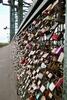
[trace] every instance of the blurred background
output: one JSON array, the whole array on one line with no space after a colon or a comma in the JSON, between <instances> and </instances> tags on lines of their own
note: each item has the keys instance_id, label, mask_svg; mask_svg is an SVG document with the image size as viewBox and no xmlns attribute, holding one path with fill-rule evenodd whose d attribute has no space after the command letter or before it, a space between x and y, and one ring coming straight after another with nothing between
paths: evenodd
<instances>
[{"instance_id":1,"label":"blurred background","mask_svg":"<svg viewBox=\"0 0 67 100\"><path fill-rule=\"evenodd\" d=\"M29 8L33 2L32 0L0 0L0 44L2 44L9 43L12 39L14 35L15 35L17 31L19 26L20 26L22 20L23 20L29 9ZM20 5L21 3L21 7Z\"/></svg>"}]
</instances>

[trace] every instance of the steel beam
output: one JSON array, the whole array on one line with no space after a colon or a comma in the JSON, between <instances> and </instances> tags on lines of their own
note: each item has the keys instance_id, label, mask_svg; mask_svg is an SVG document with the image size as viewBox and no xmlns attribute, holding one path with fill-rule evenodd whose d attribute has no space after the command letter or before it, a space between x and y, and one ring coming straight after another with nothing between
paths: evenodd
<instances>
[{"instance_id":1,"label":"steel beam","mask_svg":"<svg viewBox=\"0 0 67 100\"><path fill-rule=\"evenodd\" d=\"M28 5L31 6L31 4L24 1L23 2L23 3Z\"/></svg>"},{"instance_id":2,"label":"steel beam","mask_svg":"<svg viewBox=\"0 0 67 100\"><path fill-rule=\"evenodd\" d=\"M30 9L29 10L29 11L22 22L18 30L17 35L21 29L25 24L28 20L38 7L40 5L43 0L35 0ZM47 0L47 1L48 1L49 0Z\"/></svg>"},{"instance_id":3,"label":"steel beam","mask_svg":"<svg viewBox=\"0 0 67 100\"><path fill-rule=\"evenodd\" d=\"M54 2L56 0L51 0L49 3L49 0L43 0L42 2L35 11L34 14L33 12L31 16L31 14L30 12L31 17L30 15L30 19L29 17L25 24L23 24L23 21L21 25L22 26L20 26L18 31L17 34L18 36L20 34L22 30L26 28L35 18L36 17L40 14L38 13L41 13L45 8L46 10L46 8L49 4ZM39 1L40 0L38 0L38 1ZM34 5L34 7L35 7L35 6ZM34 8L33 7L33 9L34 9Z\"/></svg>"},{"instance_id":4,"label":"steel beam","mask_svg":"<svg viewBox=\"0 0 67 100\"><path fill-rule=\"evenodd\" d=\"M8 4L10 7L10 38L11 36L10 41L12 39L13 35L11 34L15 34L22 21L24 17L23 17L25 12L29 11L27 10L29 9L24 9L24 7L27 8L29 8L30 4L22 0L12 0L8 0L9 4ZM17 1L18 4L16 5L15 6L15 1Z\"/></svg>"},{"instance_id":5,"label":"steel beam","mask_svg":"<svg viewBox=\"0 0 67 100\"><path fill-rule=\"evenodd\" d=\"M19 27L23 19L23 0L18 0L18 27Z\"/></svg>"},{"instance_id":6,"label":"steel beam","mask_svg":"<svg viewBox=\"0 0 67 100\"><path fill-rule=\"evenodd\" d=\"M14 1L12 0L12 6L10 6L10 42L15 34L15 12Z\"/></svg>"}]
</instances>

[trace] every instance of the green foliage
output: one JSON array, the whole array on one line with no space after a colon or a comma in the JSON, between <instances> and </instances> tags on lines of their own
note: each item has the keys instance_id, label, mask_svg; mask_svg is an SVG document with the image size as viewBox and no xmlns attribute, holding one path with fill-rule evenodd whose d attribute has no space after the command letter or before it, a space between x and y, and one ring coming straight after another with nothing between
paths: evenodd
<instances>
[{"instance_id":1,"label":"green foliage","mask_svg":"<svg viewBox=\"0 0 67 100\"><path fill-rule=\"evenodd\" d=\"M8 43L0 43L0 48L8 45Z\"/></svg>"}]
</instances>

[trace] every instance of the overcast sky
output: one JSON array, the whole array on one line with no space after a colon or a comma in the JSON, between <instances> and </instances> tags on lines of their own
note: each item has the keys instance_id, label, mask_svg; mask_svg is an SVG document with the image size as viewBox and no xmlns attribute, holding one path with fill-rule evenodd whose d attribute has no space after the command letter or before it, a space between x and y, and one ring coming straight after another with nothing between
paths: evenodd
<instances>
[{"instance_id":1,"label":"overcast sky","mask_svg":"<svg viewBox=\"0 0 67 100\"><path fill-rule=\"evenodd\" d=\"M3 6L1 3L0 5L0 42L8 42L9 40L9 29L5 30L4 31L4 27L7 27L5 26L10 27L9 22L10 22L9 11L9 7Z\"/></svg>"}]
</instances>

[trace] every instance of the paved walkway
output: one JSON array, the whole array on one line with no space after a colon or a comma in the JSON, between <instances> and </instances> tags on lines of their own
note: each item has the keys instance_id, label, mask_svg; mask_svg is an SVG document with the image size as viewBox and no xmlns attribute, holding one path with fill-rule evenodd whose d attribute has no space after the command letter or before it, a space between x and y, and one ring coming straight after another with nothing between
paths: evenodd
<instances>
[{"instance_id":1,"label":"paved walkway","mask_svg":"<svg viewBox=\"0 0 67 100\"><path fill-rule=\"evenodd\" d=\"M17 99L16 88L16 83L14 71L12 64L12 58L10 54L11 54L11 47L13 46L9 45L7 46L6 46L2 48L0 48L0 100L19 100Z\"/></svg>"}]
</instances>

